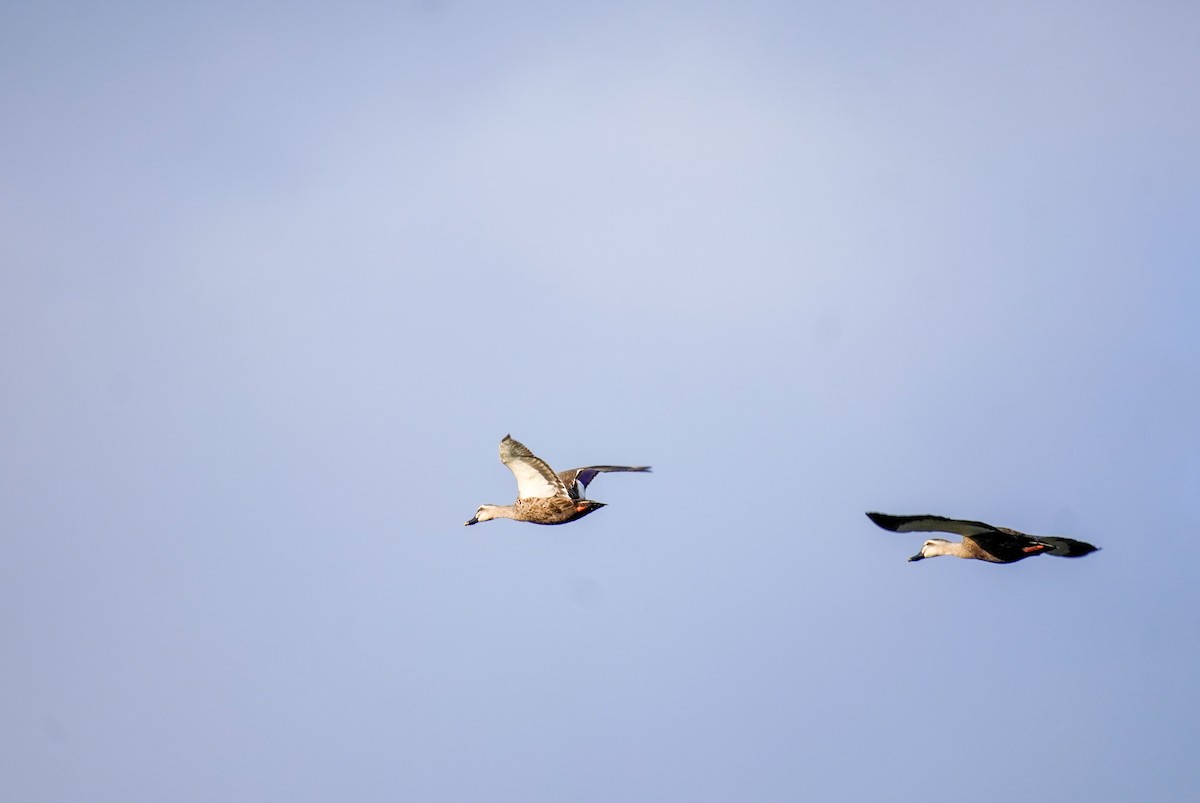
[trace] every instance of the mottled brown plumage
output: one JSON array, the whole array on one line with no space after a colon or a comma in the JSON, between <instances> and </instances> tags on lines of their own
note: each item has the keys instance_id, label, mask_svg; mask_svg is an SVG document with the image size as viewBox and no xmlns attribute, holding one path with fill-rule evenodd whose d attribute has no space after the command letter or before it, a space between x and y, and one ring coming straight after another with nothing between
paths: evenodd
<instances>
[{"instance_id":1,"label":"mottled brown plumage","mask_svg":"<svg viewBox=\"0 0 1200 803\"><path fill-rule=\"evenodd\" d=\"M575 499L568 497L554 497L542 498L532 497L518 500L512 505L504 506L490 506L491 518L510 518L515 520L547 525L563 524L579 519L604 506L604 503L583 499Z\"/></svg>"},{"instance_id":2,"label":"mottled brown plumage","mask_svg":"<svg viewBox=\"0 0 1200 803\"><path fill-rule=\"evenodd\" d=\"M1077 540L1054 536L1033 536L1009 528L997 527L978 521L960 520L932 515L898 516L869 512L867 516L880 527L895 532L948 532L962 536L962 542L953 542L938 538L926 540L920 552L908 560L915 561L930 557L946 555L995 563L1012 563L1039 554L1048 554L1066 557L1079 557L1097 550L1096 546Z\"/></svg>"},{"instance_id":3,"label":"mottled brown plumage","mask_svg":"<svg viewBox=\"0 0 1200 803\"><path fill-rule=\"evenodd\" d=\"M650 472L649 466L590 466L572 469L556 474L546 462L537 457L524 445L506 435L499 447L500 460L511 470L518 483L518 498L513 505L481 505L467 526L499 517L545 525L563 524L583 517L606 504L586 499L583 495L589 483L600 473L617 472Z\"/></svg>"}]
</instances>

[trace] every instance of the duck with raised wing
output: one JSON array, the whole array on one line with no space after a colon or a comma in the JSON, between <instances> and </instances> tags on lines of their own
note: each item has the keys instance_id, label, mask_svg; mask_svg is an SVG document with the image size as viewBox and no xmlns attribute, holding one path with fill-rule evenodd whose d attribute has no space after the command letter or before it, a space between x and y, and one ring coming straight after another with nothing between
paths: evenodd
<instances>
[{"instance_id":1,"label":"duck with raised wing","mask_svg":"<svg viewBox=\"0 0 1200 803\"><path fill-rule=\"evenodd\" d=\"M504 518L546 525L563 524L583 517L606 504L584 498L585 490L598 474L613 472L650 472L650 466L616 466L608 465L588 466L555 473L546 462L537 457L524 445L506 435L499 445L500 460L512 471L518 486L518 498L513 505L481 505L465 526L499 518Z\"/></svg>"},{"instance_id":2,"label":"duck with raised wing","mask_svg":"<svg viewBox=\"0 0 1200 803\"><path fill-rule=\"evenodd\" d=\"M946 532L963 536L959 543L940 538L933 538L925 541L919 553L911 557L909 561L946 555L995 563L1012 563L1035 555L1046 554L1068 557L1079 557L1098 550L1094 545L1068 538L1030 535L1009 528L993 526L982 522L956 519L933 515L896 516L868 511L867 516L881 528L895 532Z\"/></svg>"}]
</instances>

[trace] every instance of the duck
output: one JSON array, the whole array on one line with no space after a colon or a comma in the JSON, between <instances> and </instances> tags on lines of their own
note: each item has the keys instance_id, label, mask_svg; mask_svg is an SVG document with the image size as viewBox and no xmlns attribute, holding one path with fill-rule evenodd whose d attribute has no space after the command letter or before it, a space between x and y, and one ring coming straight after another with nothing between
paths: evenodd
<instances>
[{"instance_id":1,"label":"duck","mask_svg":"<svg viewBox=\"0 0 1200 803\"><path fill-rule=\"evenodd\" d=\"M479 506L475 514L464 526L501 518L544 525L559 525L577 520L607 505L584 496L588 486L599 474L614 472L651 472L651 466L594 465L571 469L557 473L543 460L535 455L524 445L507 434L499 443L499 460L511 470L517 482L518 498L513 505L500 505L486 504Z\"/></svg>"},{"instance_id":2,"label":"duck","mask_svg":"<svg viewBox=\"0 0 1200 803\"><path fill-rule=\"evenodd\" d=\"M895 532L946 532L962 536L962 541L954 542L941 538L932 538L925 541L919 553L909 558L910 562L945 555L994 563L1012 563L1037 555L1045 554L1063 557L1081 557L1098 550L1096 546L1071 538L1032 535L1008 528L994 526L979 521L963 520L934 515L918 515L898 516L868 511L867 515L878 527Z\"/></svg>"}]
</instances>

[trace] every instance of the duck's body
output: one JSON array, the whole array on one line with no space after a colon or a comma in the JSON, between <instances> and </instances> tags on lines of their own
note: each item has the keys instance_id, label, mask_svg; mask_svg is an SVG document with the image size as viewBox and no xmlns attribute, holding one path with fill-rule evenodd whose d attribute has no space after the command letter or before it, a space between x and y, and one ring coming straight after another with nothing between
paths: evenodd
<instances>
[{"instance_id":1,"label":"duck's body","mask_svg":"<svg viewBox=\"0 0 1200 803\"><path fill-rule=\"evenodd\" d=\"M865 514L881 528L896 532L947 532L962 536L960 543L937 538L926 540L920 552L908 559L912 561L946 555L995 563L1013 563L1038 554L1048 554L1066 557L1079 557L1097 550L1095 546L1078 540L1054 536L1034 536L1008 528L994 526L978 521L960 520L931 515L896 516L872 512Z\"/></svg>"},{"instance_id":2,"label":"duck's body","mask_svg":"<svg viewBox=\"0 0 1200 803\"><path fill-rule=\"evenodd\" d=\"M482 505L468 525L499 518L504 518L546 525L554 525L567 523L583 517L606 504L590 500L558 497L517 499L513 505Z\"/></svg>"},{"instance_id":3,"label":"duck's body","mask_svg":"<svg viewBox=\"0 0 1200 803\"><path fill-rule=\"evenodd\" d=\"M481 505L467 525L498 518L505 518L545 525L564 524L581 518L606 505L583 497L586 487L599 473L616 472L649 472L649 466L588 466L555 473L546 462L537 457L524 445L506 435L499 446L500 460L513 472L518 484L518 498L513 505Z\"/></svg>"}]
</instances>

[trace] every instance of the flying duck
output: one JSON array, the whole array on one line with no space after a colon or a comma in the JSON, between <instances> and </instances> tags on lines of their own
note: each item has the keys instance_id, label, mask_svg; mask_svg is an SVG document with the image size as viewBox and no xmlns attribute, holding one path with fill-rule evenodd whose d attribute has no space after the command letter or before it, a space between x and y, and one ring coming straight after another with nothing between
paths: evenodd
<instances>
[{"instance_id":1,"label":"flying duck","mask_svg":"<svg viewBox=\"0 0 1200 803\"><path fill-rule=\"evenodd\" d=\"M606 505L583 497L587 487L598 474L612 472L650 472L650 466L614 466L610 465L588 466L555 473L546 462L536 456L521 443L506 435L499 444L500 461L512 471L518 486L518 498L513 505L481 505L465 526L493 519L504 518L546 525L557 525L577 520Z\"/></svg>"},{"instance_id":2,"label":"flying duck","mask_svg":"<svg viewBox=\"0 0 1200 803\"><path fill-rule=\"evenodd\" d=\"M867 516L881 528L896 532L946 532L963 536L959 543L940 538L932 538L925 541L919 553L911 557L909 561L946 555L995 563L1012 563L1035 555L1046 554L1068 557L1079 557L1098 550L1094 545L1068 538L1030 535L1009 528L993 526L982 522L956 519L933 515L896 516L868 511Z\"/></svg>"}]
</instances>

